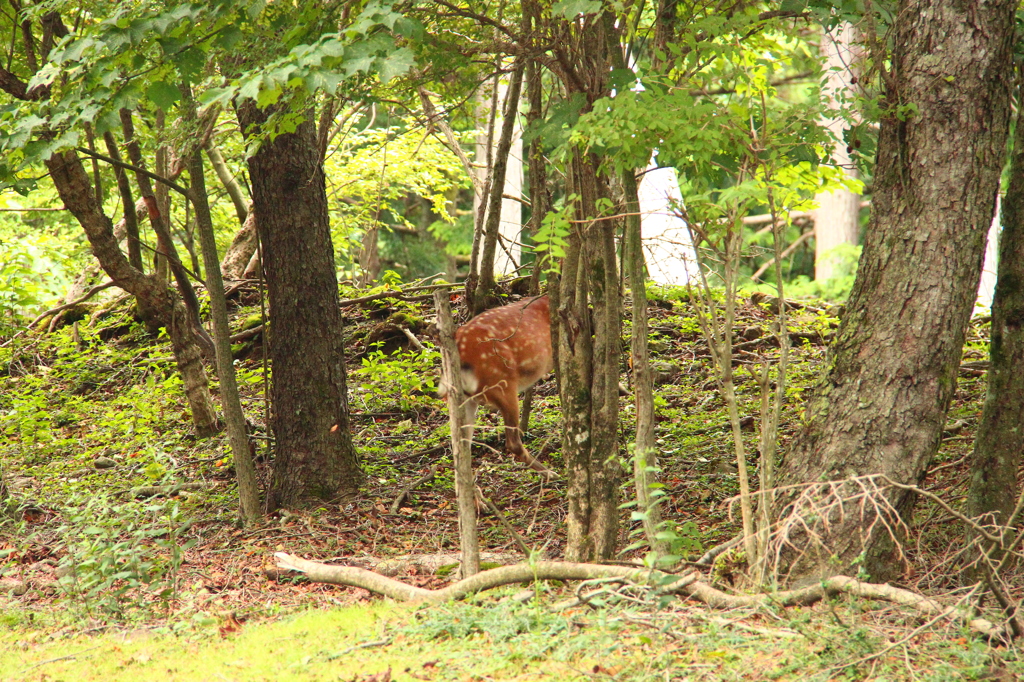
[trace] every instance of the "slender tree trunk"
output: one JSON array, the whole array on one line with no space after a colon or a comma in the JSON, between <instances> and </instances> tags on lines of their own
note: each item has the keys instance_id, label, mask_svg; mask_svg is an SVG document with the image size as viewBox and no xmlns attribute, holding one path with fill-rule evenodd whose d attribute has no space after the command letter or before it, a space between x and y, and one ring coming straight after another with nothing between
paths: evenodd
<instances>
[{"instance_id":1,"label":"slender tree trunk","mask_svg":"<svg viewBox=\"0 0 1024 682\"><path fill-rule=\"evenodd\" d=\"M991 218L1004 156L1010 106L1010 81L1015 1L957 3L950 0L903 0L897 10L891 72L885 75L886 114L881 123L872 215L856 280L833 347L831 367L808 403L806 423L780 471L779 486L847 479L852 476L882 474L899 483L919 483L939 445L980 273L985 236ZM794 578L815 579L824 574L866 571L873 581L884 581L900 569L878 506L829 517L830 526L818 528L824 543L817 552L806 536L796 534L782 555L782 570ZM911 493L890 489L885 494L893 509L906 517L914 502ZM807 508L792 508L793 495L779 495L775 519L794 514L810 519Z\"/></svg>"},{"instance_id":2,"label":"slender tree trunk","mask_svg":"<svg viewBox=\"0 0 1024 682\"><path fill-rule=\"evenodd\" d=\"M356 493L362 478L350 433L341 318L323 172L312 115L307 115L295 130L264 142L248 162L270 307L270 355L273 372L272 395L274 408L271 419L276 449L273 475L267 501L269 509L315 503ZM261 134L271 112L259 109L249 100L238 104L237 113L242 128L249 136Z\"/></svg>"},{"instance_id":3,"label":"slender tree trunk","mask_svg":"<svg viewBox=\"0 0 1024 682\"><path fill-rule=\"evenodd\" d=\"M221 399L238 484L240 517L246 526L257 522L260 516L260 497L252 455L250 450L245 418L240 400L231 350L229 323L223 282L219 265L213 222L211 218L205 181L201 147L196 146L187 153L190 179L190 198L194 208L206 273L206 284L209 297L215 338L216 359ZM182 84L182 90L186 95L186 123L196 124L195 104L187 84Z\"/></svg>"},{"instance_id":4,"label":"slender tree trunk","mask_svg":"<svg viewBox=\"0 0 1024 682\"><path fill-rule=\"evenodd\" d=\"M858 245L859 235L860 196L842 187L834 191L819 194L815 197L819 204L814 213L815 247L815 280L824 281L835 277L837 261L833 251L842 244ZM834 114L840 105L837 100L840 93L851 91L853 71L855 31L852 25L844 22L836 27L833 33L823 32L821 52L827 68L829 103L833 114L822 122L838 137L832 152L832 158L848 176L856 178L857 174L843 136L845 121Z\"/></svg>"},{"instance_id":5,"label":"slender tree trunk","mask_svg":"<svg viewBox=\"0 0 1024 682\"><path fill-rule=\"evenodd\" d=\"M653 375L648 349L649 330L638 188L635 172L627 169L622 178L626 212L623 257L623 269L627 277L632 297L631 353L636 414L636 432L633 456L634 466L634 480L637 496L637 511L644 514L643 525L647 540L655 556L669 553L667 543L657 537L662 518L652 486L656 480L654 474L658 465L654 434Z\"/></svg>"},{"instance_id":6,"label":"slender tree trunk","mask_svg":"<svg viewBox=\"0 0 1024 682\"><path fill-rule=\"evenodd\" d=\"M80 159L73 151L53 155L45 164L62 200L84 229L94 254L107 274L121 288L137 297L143 305L153 311L167 328L192 414L197 436L204 439L219 431L218 419L209 392L207 379L188 314L177 295L159 277L143 274L132 267L120 249L110 220L95 201L89 186L89 181Z\"/></svg>"},{"instance_id":7,"label":"slender tree trunk","mask_svg":"<svg viewBox=\"0 0 1024 682\"><path fill-rule=\"evenodd\" d=\"M455 338L455 324L452 316L448 291L434 291L434 298L440 336L439 343L443 364L442 378L448 384L445 396L448 406L459 519L462 579L474 575L480 571L479 541L477 523L476 496L471 454L472 435L477 409L466 398Z\"/></svg>"},{"instance_id":8,"label":"slender tree trunk","mask_svg":"<svg viewBox=\"0 0 1024 682\"><path fill-rule=\"evenodd\" d=\"M130 265L141 272L145 272L142 260L140 238L138 224L138 214L126 170L116 164L113 168L122 202L123 208L123 219L127 238L128 258ZM104 141L110 157L117 161L121 160L116 141L112 133L108 131L104 135Z\"/></svg>"},{"instance_id":9,"label":"slender tree trunk","mask_svg":"<svg viewBox=\"0 0 1024 682\"><path fill-rule=\"evenodd\" d=\"M369 287L379 279L382 268L379 251L379 229L375 223L371 226L367 227L361 241L361 248L359 257L360 275L359 284L363 287Z\"/></svg>"},{"instance_id":10,"label":"slender tree trunk","mask_svg":"<svg viewBox=\"0 0 1024 682\"><path fill-rule=\"evenodd\" d=\"M204 146L207 156L221 183L224 187L234 206L240 224L245 226L249 211L249 203L245 196L245 192L242 186L231 173L218 147L214 143L210 138Z\"/></svg>"},{"instance_id":11,"label":"slender tree trunk","mask_svg":"<svg viewBox=\"0 0 1024 682\"><path fill-rule=\"evenodd\" d=\"M546 161L544 157L542 141L536 135L530 142L528 155L530 214L528 230L532 236L538 234L544 217L548 212L551 201L547 182ZM539 64L534 60L527 60L525 67L525 79L529 109L526 116L528 126L542 118L542 74ZM536 3L529 0L523 3L523 32L528 36L536 25L539 9ZM524 433L528 430L535 387L531 387L524 393L520 419L520 429ZM535 253L535 258L533 262L529 288L530 295L540 295L540 277L545 259ZM555 298L551 310L557 310L557 298ZM558 339L553 337L553 351ZM550 289L557 290L557 283ZM556 326L554 335L558 336Z\"/></svg>"},{"instance_id":12,"label":"slender tree trunk","mask_svg":"<svg viewBox=\"0 0 1024 682\"><path fill-rule=\"evenodd\" d=\"M967 514L973 517L991 514L989 520L1003 525L1014 507L1019 488L1017 474L1024 452L1024 323L1024 122L1018 114L1008 189L1002 204L1002 230L999 241L998 276L992 308L990 354L986 399L978 428L971 461L972 478L967 500Z\"/></svg>"},{"instance_id":13,"label":"slender tree trunk","mask_svg":"<svg viewBox=\"0 0 1024 682\"><path fill-rule=\"evenodd\" d=\"M509 155L512 145L516 118L518 114L523 72L523 65L520 60L513 71L504 106L501 132L495 153L489 194L486 198L487 204L479 269L480 276L479 287L474 291L473 313L478 314L486 308L487 298L492 295L496 284L495 275L495 263L500 233L504 190L506 186L506 174L509 163Z\"/></svg>"},{"instance_id":14,"label":"slender tree trunk","mask_svg":"<svg viewBox=\"0 0 1024 682\"><path fill-rule=\"evenodd\" d=\"M206 357L212 359L215 353L212 339L202 326L200 319L200 306L187 272L181 263L171 235L165 208L161 208L161 204L170 205L165 188L158 192L154 189L148 176L136 171L136 179L142 199L146 202L151 223L157 236L158 265L156 269L158 277L163 277L164 270L158 264L164 258L175 279L189 315L188 320L197 338L197 342ZM131 110L121 109L120 114L129 158L134 166L141 169L145 168L140 146L135 136ZM166 172L166 162L158 163L158 176L162 168Z\"/></svg>"}]
</instances>

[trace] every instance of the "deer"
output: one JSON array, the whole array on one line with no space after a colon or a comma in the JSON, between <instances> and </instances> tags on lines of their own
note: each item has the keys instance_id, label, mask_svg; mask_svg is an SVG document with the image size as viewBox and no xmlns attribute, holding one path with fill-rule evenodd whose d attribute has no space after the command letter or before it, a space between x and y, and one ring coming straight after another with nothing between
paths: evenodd
<instances>
[{"instance_id":1,"label":"deer","mask_svg":"<svg viewBox=\"0 0 1024 682\"><path fill-rule=\"evenodd\" d=\"M519 424L520 410L518 394L526 390L552 371L553 366L548 296L539 296L485 311L456 330L455 338L468 408L469 440L479 405L485 404L498 409L504 422L506 442L505 449L514 459L552 479L556 474L531 455L522 443ZM442 377L438 391L442 399L446 397L451 384Z\"/></svg>"}]
</instances>

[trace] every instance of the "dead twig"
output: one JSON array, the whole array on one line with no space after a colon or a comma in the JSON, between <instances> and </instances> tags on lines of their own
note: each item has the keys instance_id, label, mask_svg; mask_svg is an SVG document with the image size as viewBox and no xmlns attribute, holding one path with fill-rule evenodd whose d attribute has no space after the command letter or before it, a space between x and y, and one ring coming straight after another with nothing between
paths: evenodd
<instances>
[{"instance_id":1,"label":"dead twig","mask_svg":"<svg viewBox=\"0 0 1024 682\"><path fill-rule=\"evenodd\" d=\"M532 553L530 548L520 534L512 527L503 514L490 499L483 495L482 491L479 486L476 486L476 491L477 499L485 505L510 535L525 557L530 557Z\"/></svg>"},{"instance_id":2,"label":"dead twig","mask_svg":"<svg viewBox=\"0 0 1024 682\"><path fill-rule=\"evenodd\" d=\"M389 509L389 513L393 515L398 514L401 505L407 496L415 489L424 483L433 479L436 475L438 469L441 463L437 462L423 475L408 486L401 490L392 503Z\"/></svg>"}]
</instances>

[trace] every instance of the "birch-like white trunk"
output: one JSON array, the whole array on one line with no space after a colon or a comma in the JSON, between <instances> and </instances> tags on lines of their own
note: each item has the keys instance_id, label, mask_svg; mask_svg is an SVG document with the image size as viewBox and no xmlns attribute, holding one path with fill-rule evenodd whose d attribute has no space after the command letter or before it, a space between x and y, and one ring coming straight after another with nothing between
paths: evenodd
<instances>
[{"instance_id":1,"label":"birch-like white trunk","mask_svg":"<svg viewBox=\"0 0 1024 682\"><path fill-rule=\"evenodd\" d=\"M835 249L844 244L857 245L859 236L859 218L860 196L843 188L833 192L821 193L816 196L819 207L815 212L815 280L826 281L836 275ZM823 33L821 50L828 76L826 91L831 109L838 109L841 95L851 87L852 66L856 56L852 46L856 34L851 24L843 23L835 28L832 33ZM832 153L833 161L851 177L855 178L857 174L843 137L846 124L841 117L825 117L823 124L830 128L837 138Z\"/></svg>"}]
</instances>

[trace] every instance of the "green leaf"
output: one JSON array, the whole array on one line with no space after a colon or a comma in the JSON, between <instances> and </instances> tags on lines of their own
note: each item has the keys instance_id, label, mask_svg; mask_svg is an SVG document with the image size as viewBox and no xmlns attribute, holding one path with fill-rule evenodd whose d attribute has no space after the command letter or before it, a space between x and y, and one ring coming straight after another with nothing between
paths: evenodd
<instances>
[{"instance_id":1,"label":"green leaf","mask_svg":"<svg viewBox=\"0 0 1024 682\"><path fill-rule=\"evenodd\" d=\"M415 62L415 58L413 52L408 48L403 47L383 59L379 68L379 75L382 82L387 83L395 77L406 73L411 69Z\"/></svg>"},{"instance_id":2,"label":"green leaf","mask_svg":"<svg viewBox=\"0 0 1024 682\"><path fill-rule=\"evenodd\" d=\"M240 29L233 25L227 25L219 31L214 41L215 46L222 49L230 49L235 45L243 38L243 34Z\"/></svg>"},{"instance_id":3,"label":"green leaf","mask_svg":"<svg viewBox=\"0 0 1024 682\"><path fill-rule=\"evenodd\" d=\"M808 4L807 0L782 0L779 9L784 12L799 13L804 12L807 8Z\"/></svg>"},{"instance_id":4,"label":"green leaf","mask_svg":"<svg viewBox=\"0 0 1024 682\"><path fill-rule=\"evenodd\" d=\"M231 87L224 87L222 88L211 88L202 93L199 97L199 103L204 107L216 104L227 107L238 92L237 88Z\"/></svg>"},{"instance_id":5,"label":"green leaf","mask_svg":"<svg viewBox=\"0 0 1024 682\"><path fill-rule=\"evenodd\" d=\"M178 54L174 60L179 72L189 80L194 81L201 75L206 63L206 55L196 47L192 47Z\"/></svg>"},{"instance_id":6,"label":"green leaf","mask_svg":"<svg viewBox=\"0 0 1024 682\"><path fill-rule=\"evenodd\" d=\"M162 110L167 111L171 109L182 97L181 91L176 84L163 81L159 81L150 85L147 91L147 98Z\"/></svg>"},{"instance_id":7,"label":"green leaf","mask_svg":"<svg viewBox=\"0 0 1024 682\"><path fill-rule=\"evenodd\" d=\"M246 8L246 12L250 20L255 20L266 6L266 0L253 0Z\"/></svg>"},{"instance_id":8,"label":"green leaf","mask_svg":"<svg viewBox=\"0 0 1024 682\"><path fill-rule=\"evenodd\" d=\"M261 79L260 75L256 75L251 77L240 86L238 90L238 96L243 99L255 99L258 97L260 90L260 83Z\"/></svg>"}]
</instances>

